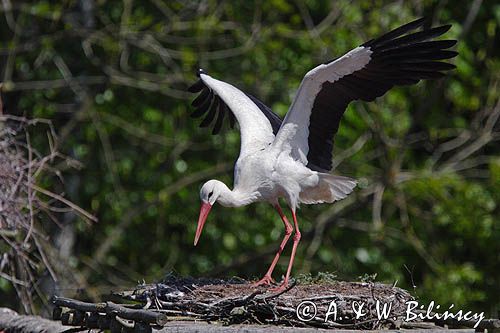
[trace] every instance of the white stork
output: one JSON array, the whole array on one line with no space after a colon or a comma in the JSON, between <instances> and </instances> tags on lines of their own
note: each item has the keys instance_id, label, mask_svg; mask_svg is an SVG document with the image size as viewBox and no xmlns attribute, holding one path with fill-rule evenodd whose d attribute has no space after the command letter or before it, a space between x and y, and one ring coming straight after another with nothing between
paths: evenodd
<instances>
[{"instance_id":1,"label":"white stork","mask_svg":"<svg viewBox=\"0 0 500 333\"><path fill-rule=\"evenodd\" d=\"M283 250L294 229L293 246L287 272L282 284L274 289L281 290L287 287L297 247L301 237L296 216L296 209L300 203L306 204L329 203L343 199L353 191L357 181L351 178L329 174L332 167L333 136L337 133L342 116L348 104L354 100L371 101L384 94L395 85L412 85L423 79L436 79L445 75L441 72L456 68L451 64L439 60L454 58L458 52L446 50L456 44L456 40L430 40L447 32L452 25L447 25L413 32L424 24L423 18L402 26L376 39L370 40L339 58L315 67L304 76L291 106L283 121L258 99L225 82L215 79L202 70L198 70L199 80L188 90L193 93L202 92L191 104L197 109L192 113L193 118L207 114L199 127L207 127L216 118L213 134L219 133L224 117L228 114L231 127L238 121L241 137L241 151L235 166L233 190L218 180L209 180L200 189L201 208L194 243L197 244L207 217L215 201L226 207L238 207L261 201L270 202L278 212L285 226L285 235L271 265L263 278L253 285L274 283L271 275ZM291 211L295 228L289 223L279 204L279 198L283 198Z\"/></svg>"}]
</instances>

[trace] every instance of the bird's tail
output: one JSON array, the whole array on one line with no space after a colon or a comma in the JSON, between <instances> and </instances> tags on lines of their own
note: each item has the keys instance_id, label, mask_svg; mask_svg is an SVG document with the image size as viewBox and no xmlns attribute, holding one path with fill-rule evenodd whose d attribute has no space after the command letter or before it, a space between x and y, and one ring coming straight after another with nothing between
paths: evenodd
<instances>
[{"instance_id":1,"label":"bird's tail","mask_svg":"<svg viewBox=\"0 0 500 333\"><path fill-rule=\"evenodd\" d=\"M355 179L343 176L332 175L328 174L320 174L323 180L330 185L330 189L335 201L343 199L349 195L357 185L357 181Z\"/></svg>"},{"instance_id":2,"label":"bird's tail","mask_svg":"<svg viewBox=\"0 0 500 333\"><path fill-rule=\"evenodd\" d=\"M319 185L312 191L305 191L300 194L300 201L305 204L326 203L331 203L346 198L353 190L357 184L356 180L348 177L328 174L326 173L318 173L320 180Z\"/></svg>"}]
</instances>

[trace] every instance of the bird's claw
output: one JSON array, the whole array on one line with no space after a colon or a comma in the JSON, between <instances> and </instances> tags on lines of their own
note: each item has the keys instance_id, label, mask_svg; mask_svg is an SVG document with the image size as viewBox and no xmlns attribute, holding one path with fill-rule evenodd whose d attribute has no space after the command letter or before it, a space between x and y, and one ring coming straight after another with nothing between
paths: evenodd
<instances>
[{"instance_id":1,"label":"bird's claw","mask_svg":"<svg viewBox=\"0 0 500 333\"><path fill-rule=\"evenodd\" d=\"M251 285L253 287L257 287L263 285L270 285L275 284L275 280L269 275L265 275L262 279L256 282Z\"/></svg>"}]
</instances>

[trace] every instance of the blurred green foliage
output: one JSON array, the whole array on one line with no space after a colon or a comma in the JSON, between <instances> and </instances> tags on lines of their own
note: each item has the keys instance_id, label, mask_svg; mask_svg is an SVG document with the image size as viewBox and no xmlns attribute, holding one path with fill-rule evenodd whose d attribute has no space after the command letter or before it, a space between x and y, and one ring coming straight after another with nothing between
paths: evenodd
<instances>
[{"instance_id":1,"label":"blurred green foliage","mask_svg":"<svg viewBox=\"0 0 500 333\"><path fill-rule=\"evenodd\" d=\"M264 273L283 232L282 222L270 206L261 203L238 209L214 208L197 248L192 246L199 205L198 190L204 181L215 177L231 185L232 166L239 153L239 131L212 136L189 117L191 97L184 90L194 80L197 67L256 96L283 117L304 74L317 64L335 58L367 40L423 15L437 24L454 24L445 37L458 39L457 69L441 80L393 90L373 103L351 103L337 135L334 157L343 157L335 172L359 179L360 185L351 198L333 205L302 206L299 215L304 237L298 251L294 273L332 272L340 279L355 280L364 275L378 274L376 279L410 289L421 299L494 314L500 303L500 159L498 118L490 117L498 109L500 76L499 41L500 5L485 0L474 14L474 1L371 1L187 1L65 1L14 2L12 10L2 8L0 43L6 112L51 119L59 134L58 150L82 163L83 169L63 169L64 181L51 185L99 218L99 223L89 225L78 219L65 216L64 223L72 226L75 239L70 256L63 261L75 279L61 293L70 294L83 286L88 297L107 292L111 286L129 286L140 280L155 281L171 271L184 275L208 275L257 277ZM290 249L286 250L275 274L284 274ZM0 289L12 296L10 285L0 280ZM0 297L0 305L12 305L12 298ZM34 143L41 141L45 133L34 133ZM86 12L83 3L92 4L94 8ZM52 227L49 231L55 236L60 228Z\"/></svg>"}]
</instances>

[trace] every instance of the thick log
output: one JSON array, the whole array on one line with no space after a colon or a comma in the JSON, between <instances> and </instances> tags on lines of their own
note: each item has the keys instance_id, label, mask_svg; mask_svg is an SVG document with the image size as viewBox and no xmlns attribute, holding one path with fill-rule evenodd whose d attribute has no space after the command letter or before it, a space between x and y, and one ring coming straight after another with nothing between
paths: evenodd
<instances>
[{"instance_id":1,"label":"thick log","mask_svg":"<svg viewBox=\"0 0 500 333\"><path fill-rule=\"evenodd\" d=\"M93 303L89 303L62 297L54 296L52 301L54 305L61 307L67 307L69 308L87 312L103 312L109 314L113 314L125 319L161 325L167 322L167 316L161 313L139 309L128 308L111 302Z\"/></svg>"},{"instance_id":2,"label":"thick log","mask_svg":"<svg viewBox=\"0 0 500 333\"><path fill-rule=\"evenodd\" d=\"M7 308L0 308L0 332L19 333L61 333L67 330L68 327L56 322L45 319L38 316L32 316L20 315L16 312Z\"/></svg>"}]
</instances>

